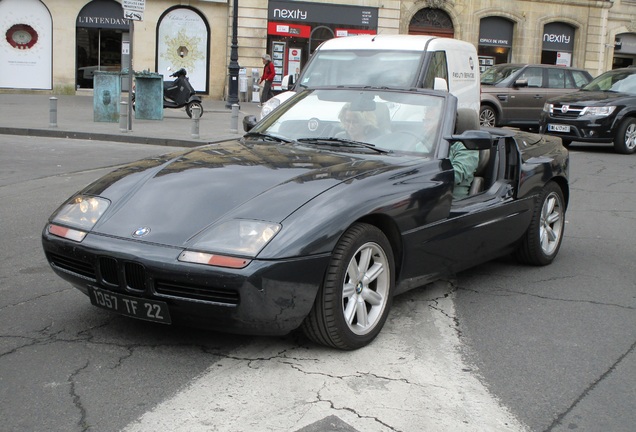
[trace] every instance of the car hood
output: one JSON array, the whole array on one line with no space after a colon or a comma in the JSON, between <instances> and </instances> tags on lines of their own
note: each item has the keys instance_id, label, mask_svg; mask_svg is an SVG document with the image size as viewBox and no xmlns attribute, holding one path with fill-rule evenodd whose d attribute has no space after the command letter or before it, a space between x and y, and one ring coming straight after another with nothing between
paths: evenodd
<instances>
[{"instance_id":1,"label":"car hood","mask_svg":"<svg viewBox=\"0 0 636 432\"><path fill-rule=\"evenodd\" d=\"M551 103L562 104L572 104L590 106L596 105L619 104L619 106L624 99L636 100L636 96L624 93L605 91L587 91L582 90L567 94L566 94L552 98L548 101Z\"/></svg>"},{"instance_id":2,"label":"car hood","mask_svg":"<svg viewBox=\"0 0 636 432\"><path fill-rule=\"evenodd\" d=\"M111 204L93 229L93 233L124 238L133 238L132 233L142 227L151 230L140 241L177 246L182 246L192 237L207 227L221 221L234 218L248 218L280 223L303 204L338 184L356 177L367 176L396 167L400 162L406 163L408 158L378 154L338 153L296 145L251 144L238 141L229 141L184 152L136 162L123 167L97 181L85 189L83 193L101 196L110 200Z\"/></svg>"}]
</instances>

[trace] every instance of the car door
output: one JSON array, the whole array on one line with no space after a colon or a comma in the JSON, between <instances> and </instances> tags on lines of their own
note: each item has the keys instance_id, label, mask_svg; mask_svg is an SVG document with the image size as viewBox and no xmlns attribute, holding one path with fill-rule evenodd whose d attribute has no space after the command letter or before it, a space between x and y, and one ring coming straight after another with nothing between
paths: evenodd
<instances>
[{"instance_id":1,"label":"car door","mask_svg":"<svg viewBox=\"0 0 636 432\"><path fill-rule=\"evenodd\" d=\"M547 98L549 91L547 87L547 78L544 74L544 68L531 66L524 69L514 81L527 80L527 86L518 86L511 89L508 105L508 117L511 122L538 122L540 113Z\"/></svg>"},{"instance_id":2,"label":"car door","mask_svg":"<svg viewBox=\"0 0 636 432\"><path fill-rule=\"evenodd\" d=\"M519 158L515 142L511 136L498 138L489 156L489 162L484 169L487 180L487 190L479 194L452 201L447 216L439 218L432 223L424 224L416 229L405 233L404 273L403 278L411 280L411 286L417 286L417 275L440 275L453 273L496 257L509 246L521 237L527 228L531 215L532 202L528 200L516 200L516 180L518 176ZM441 170L438 180L453 178L453 169L449 159L443 159L440 166ZM441 203L450 198L451 190L447 189L437 196L445 199L438 201ZM448 181L439 181L440 185L450 188ZM427 195L423 201L430 200L431 195ZM448 207L440 205L440 210Z\"/></svg>"}]
</instances>

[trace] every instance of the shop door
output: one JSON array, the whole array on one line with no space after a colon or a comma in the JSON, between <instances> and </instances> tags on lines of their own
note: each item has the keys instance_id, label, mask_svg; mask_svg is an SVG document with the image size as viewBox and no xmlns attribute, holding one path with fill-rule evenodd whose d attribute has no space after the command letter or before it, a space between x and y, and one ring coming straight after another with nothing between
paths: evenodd
<instances>
[{"instance_id":1,"label":"shop door","mask_svg":"<svg viewBox=\"0 0 636 432\"><path fill-rule=\"evenodd\" d=\"M122 54L122 32L117 30L86 28L77 28L77 85L81 88L93 88L93 77L95 71L105 71L120 72L122 68L121 58Z\"/></svg>"}]
</instances>

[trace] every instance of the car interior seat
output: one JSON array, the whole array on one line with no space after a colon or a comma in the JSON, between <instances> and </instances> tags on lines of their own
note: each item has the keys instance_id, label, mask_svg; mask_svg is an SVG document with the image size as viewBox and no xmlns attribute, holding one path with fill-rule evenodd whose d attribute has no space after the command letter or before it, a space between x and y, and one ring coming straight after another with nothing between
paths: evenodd
<instances>
[{"instance_id":1,"label":"car interior seat","mask_svg":"<svg viewBox=\"0 0 636 432\"><path fill-rule=\"evenodd\" d=\"M484 175L483 175L490 159L491 149L479 150L479 159L477 167L475 171L474 178L469 190L469 196L474 195L484 190L485 180ZM480 130L479 118L474 109L460 108L457 111L457 119L455 127L455 134L461 134L468 130Z\"/></svg>"}]
</instances>

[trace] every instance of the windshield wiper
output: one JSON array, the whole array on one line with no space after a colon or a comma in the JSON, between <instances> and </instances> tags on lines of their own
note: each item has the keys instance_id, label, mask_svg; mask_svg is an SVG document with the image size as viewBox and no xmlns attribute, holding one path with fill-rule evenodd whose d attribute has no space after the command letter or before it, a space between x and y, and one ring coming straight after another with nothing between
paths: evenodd
<instances>
[{"instance_id":1,"label":"windshield wiper","mask_svg":"<svg viewBox=\"0 0 636 432\"><path fill-rule=\"evenodd\" d=\"M393 151L380 148L373 144L342 138L332 137L309 137L307 138L299 138L295 140L298 142L312 144L323 144L332 146L349 147L354 147L370 149L379 153L389 153Z\"/></svg>"},{"instance_id":2,"label":"windshield wiper","mask_svg":"<svg viewBox=\"0 0 636 432\"><path fill-rule=\"evenodd\" d=\"M291 140L278 136L268 134L259 132L249 132L244 135L244 137L252 137L261 138L265 140L272 141L272 140L278 142L290 143L292 141Z\"/></svg>"}]
</instances>

